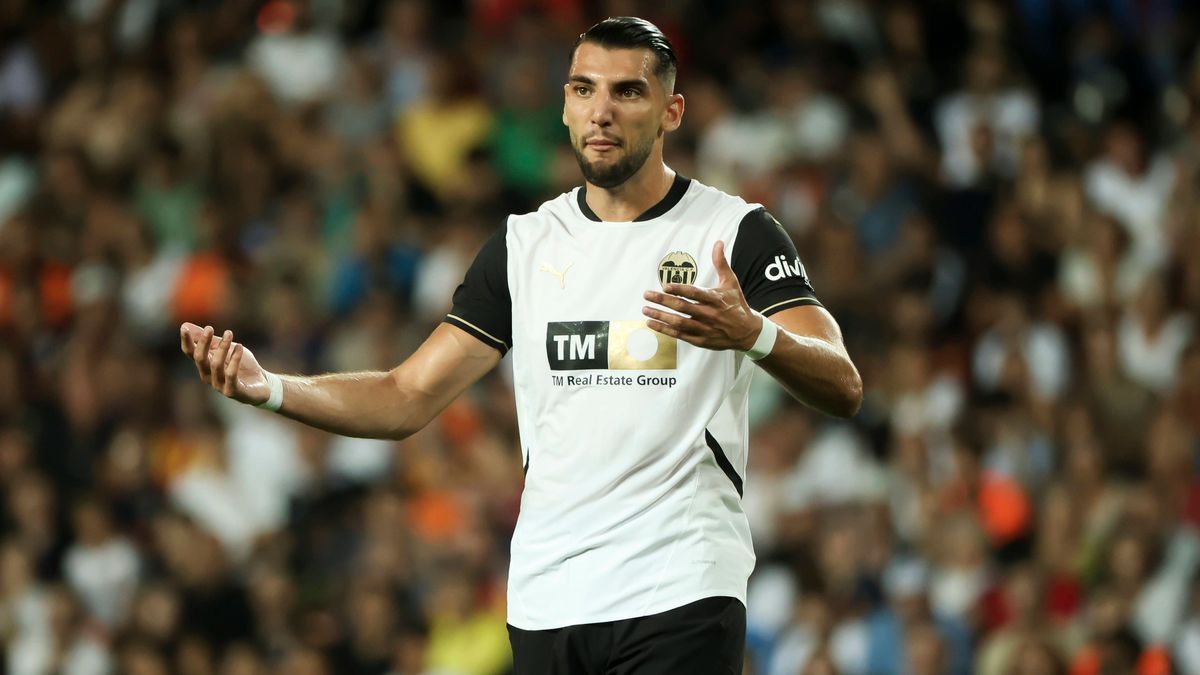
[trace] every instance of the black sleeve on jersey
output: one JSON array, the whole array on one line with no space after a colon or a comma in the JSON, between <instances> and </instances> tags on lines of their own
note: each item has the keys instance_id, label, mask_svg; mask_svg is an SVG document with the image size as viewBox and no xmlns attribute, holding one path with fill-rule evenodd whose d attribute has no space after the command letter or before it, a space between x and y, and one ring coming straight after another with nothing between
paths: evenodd
<instances>
[{"instance_id":1,"label":"black sleeve on jersey","mask_svg":"<svg viewBox=\"0 0 1200 675\"><path fill-rule=\"evenodd\" d=\"M484 243L466 274L464 280L454 292L452 309L444 321L469 333L484 343L505 354L512 344L512 307L507 275L507 253L506 240L507 226L501 228Z\"/></svg>"},{"instance_id":2,"label":"black sleeve on jersey","mask_svg":"<svg viewBox=\"0 0 1200 675\"><path fill-rule=\"evenodd\" d=\"M731 258L731 267L740 282L744 294L750 306L765 316L799 305L820 305L810 284L792 239L777 220L760 206L746 215L740 223Z\"/></svg>"}]
</instances>

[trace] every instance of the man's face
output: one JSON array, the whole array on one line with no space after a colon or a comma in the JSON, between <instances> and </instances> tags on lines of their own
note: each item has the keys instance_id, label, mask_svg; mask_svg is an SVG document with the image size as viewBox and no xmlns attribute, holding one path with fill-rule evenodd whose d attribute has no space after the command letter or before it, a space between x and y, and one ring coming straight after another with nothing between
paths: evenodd
<instances>
[{"instance_id":1,"label":"man's face","mask_svg":"<svg viewBox=\"0 0 1200 675\"><path fill-rule=\"evenodd\" d=\"M591 184L606 188L618 187L642 168L663 133L678 128L683 110L683 96L669 93L654 73L656 55L648 49L608 49L592 43L583 43L576 49L565 88L563 122L568 127L571 144L585 179Z\"/></svg>"}]
</instances>

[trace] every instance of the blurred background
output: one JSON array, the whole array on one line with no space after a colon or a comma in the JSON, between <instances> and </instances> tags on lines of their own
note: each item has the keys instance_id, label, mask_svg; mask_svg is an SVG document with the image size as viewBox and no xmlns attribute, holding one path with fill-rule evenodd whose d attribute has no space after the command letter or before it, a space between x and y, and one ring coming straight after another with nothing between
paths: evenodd
<instances>
[{"instance_id":1,"label":"blurred background","mask_svg":"<svg viewBox=\"0 0 1200 675\"><path fill-rule=\"evenodd\" d=\"M685 123L667 142L668 163L684 174L767 205L793 235L820 298L838 319L867 388L858 417L837 423L787 400L765 375L757 378L745 501L760 563L750 585L747 675L1200 673L1200 338L1200 8L1185 0L661 0L0 0L0 668L6 675L335 675L498 675L509 670L503 579L523 480L507 363L422 432L401 443L336 438L222 399L200 383L177 343L181 320L232 328L270 370L306 373L392 367L438 323L476 249L510 212L521 212L582 182L559 117L569 46L585 27L609 15L641 15L661 25L679 51Z\"/></svg>"}]
</instances>

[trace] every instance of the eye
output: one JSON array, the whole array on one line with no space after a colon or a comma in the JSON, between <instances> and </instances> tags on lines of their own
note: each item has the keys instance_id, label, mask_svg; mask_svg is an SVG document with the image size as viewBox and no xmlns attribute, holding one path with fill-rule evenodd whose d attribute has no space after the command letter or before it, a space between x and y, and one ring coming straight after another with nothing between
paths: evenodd
<instances>
[{"instance_id":1,"label":"eye","mask_svg":"<svg viewBox=\"0 0 1200 675\"><path fill-rule=\"evenodd\" d=\"M628 87L620 91L621 96L625 98L633 98L639 96L640 92L636 88Z\"/></svg>"},{"instance_id":2,"label":"eye","mask_svg":"<svg viewBox=\"0 0 1200 675\"><path fill-rule=\"evenodd\" d=\"M589 92L588 88L586 86L578 85L574 87L575 94L579 96L587 96Z\"/></svg>"}]
</instances>

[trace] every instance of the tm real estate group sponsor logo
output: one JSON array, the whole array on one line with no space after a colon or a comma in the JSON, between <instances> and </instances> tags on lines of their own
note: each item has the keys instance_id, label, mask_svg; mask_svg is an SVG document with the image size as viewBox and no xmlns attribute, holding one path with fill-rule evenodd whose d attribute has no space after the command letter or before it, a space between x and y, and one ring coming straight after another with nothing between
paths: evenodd
<instances>
[{"instance_id":1,"label":"tm real estate group sponsor logo","mask_svg":"<svg viewBox=\"0 0 1200 675\"><path fill-rule=\"evenodd\" d=\"M648 328L644 320L625 321L584 321L548 322L546 334L546 351L550 371L613 370L663 371L677 369L677 341ZM649 375L626 375L590 373L585 375L552 375L552 383L558 385L664 385L673 386L675 378Z\"/></svg>"}]
</instances>

